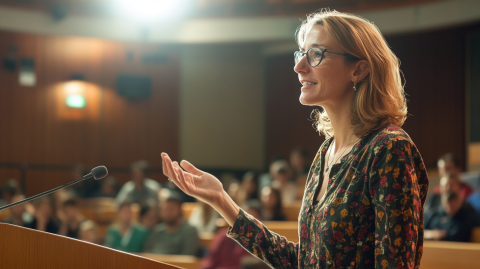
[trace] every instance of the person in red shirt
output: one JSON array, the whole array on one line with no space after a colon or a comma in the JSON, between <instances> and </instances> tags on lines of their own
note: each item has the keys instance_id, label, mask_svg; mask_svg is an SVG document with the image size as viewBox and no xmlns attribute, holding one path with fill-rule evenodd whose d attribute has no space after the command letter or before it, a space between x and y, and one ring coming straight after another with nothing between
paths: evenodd
<instances>
[{"instance_id":1,"label":"person in red shirt","mask_svg":"<svg viewBox=\"0 0 480 269\"><path fill-rule=\"evenodd\" d=\"M240 269L241 267L242 258L247 257L253 257L252 255L236 242L227 236L227 232L228 228L224 228L217 232L207 255L202 263L201 269ZM258 219L261 219L261 205L259 201L255 200L249 200L244 204L243 208L245 211Z\"/></svg>"}]
</instances>

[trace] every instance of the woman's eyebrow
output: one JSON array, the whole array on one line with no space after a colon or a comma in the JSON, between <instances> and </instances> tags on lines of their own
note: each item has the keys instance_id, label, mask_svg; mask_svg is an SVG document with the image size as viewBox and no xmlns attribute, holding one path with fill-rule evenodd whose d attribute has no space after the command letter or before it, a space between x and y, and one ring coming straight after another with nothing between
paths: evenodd
<instances>
[{"instance_id":1,"label":"woman's eyebrow","mask_svg":"<svg viewBox=\"0 0 480 269\"><path fill-rule=\"evenodd\" d=\"M311 46L314 47L324 47L324 48L326 47L322 44L313 43Z\"/></svg>"}]
</instances>

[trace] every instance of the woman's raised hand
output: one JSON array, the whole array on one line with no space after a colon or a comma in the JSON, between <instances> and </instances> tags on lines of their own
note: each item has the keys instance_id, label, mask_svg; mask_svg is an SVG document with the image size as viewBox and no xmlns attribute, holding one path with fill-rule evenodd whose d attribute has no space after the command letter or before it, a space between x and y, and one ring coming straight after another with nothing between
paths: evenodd
<instances>
[{"instance_id":1,"label":"woman's raised hand","mask_svg":"<svg viewBox=\"0 0 480 269\"><path fill-rule=\"evenodd\" d=\"M202 171L193 166L192 164L186 161L182 161L179 165L176 161L172 162L171 158L165 153L161 153L162 161L163 173L179 187L185 193L213 206L219 202L224 194L223 185L217 178L210 174Z\"/></svg>"},{"instance_id":2,"label":"woman's raised hand","mask_svg":"<svg viewBox=\"0 0 480 269\"><path fill-rule=\"evenodd\" d=\"M183 192L200 200L208 204L220 213L231 226L233 226L239 213L240 208L238 206L224 190L221 182L217 178L210 174L199 170L187 161L182 161L180 165L176 162L173 162L166 153L161 153L163 173L176 184Z\"/></svg>"}]
</instances>

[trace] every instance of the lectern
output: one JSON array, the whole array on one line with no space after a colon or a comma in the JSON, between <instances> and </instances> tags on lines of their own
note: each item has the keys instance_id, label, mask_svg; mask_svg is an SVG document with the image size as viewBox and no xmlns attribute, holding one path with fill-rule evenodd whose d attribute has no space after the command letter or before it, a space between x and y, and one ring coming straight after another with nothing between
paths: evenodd
<instances>
[{"instance_id":1,"label":"lectern","mask_svg":"<svg viewBox=\"0 0 480 269\"><path fill-rule=\"evenodd\" d=\"M146 269L160 269L181 268L146 258L96 245L78 240L8 224L0 223L0 269L7 269L88 269L126 268L133 269L137 268Z\"/></svg>"}]
</instances>

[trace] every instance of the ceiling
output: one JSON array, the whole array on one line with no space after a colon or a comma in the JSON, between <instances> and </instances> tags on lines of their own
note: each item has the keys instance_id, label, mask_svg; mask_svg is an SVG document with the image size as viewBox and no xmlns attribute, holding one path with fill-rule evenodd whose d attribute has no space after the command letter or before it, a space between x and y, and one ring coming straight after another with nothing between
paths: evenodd
<instances>
[{"instance_id":1,"label":"ceiling","mask_svg":"<svg viewBox=\"0 0 480 269\"><path fill-rule=\"evenodd\" d=\"M188 10L188 18L206 18L229 17L262 16L281 16L304 15L321 8L325 7L342 11L354 12L408 6L436 2L442 2L439 0L184 0L188 2L185 6L185 10ZM53 12L59 16L67 16L70 14L81 15L106 16L116 16L112 11L118 0L0 0L0 5L27 9L32 10L40 10L48 12Z\"/></svg>"}]
</instances>

